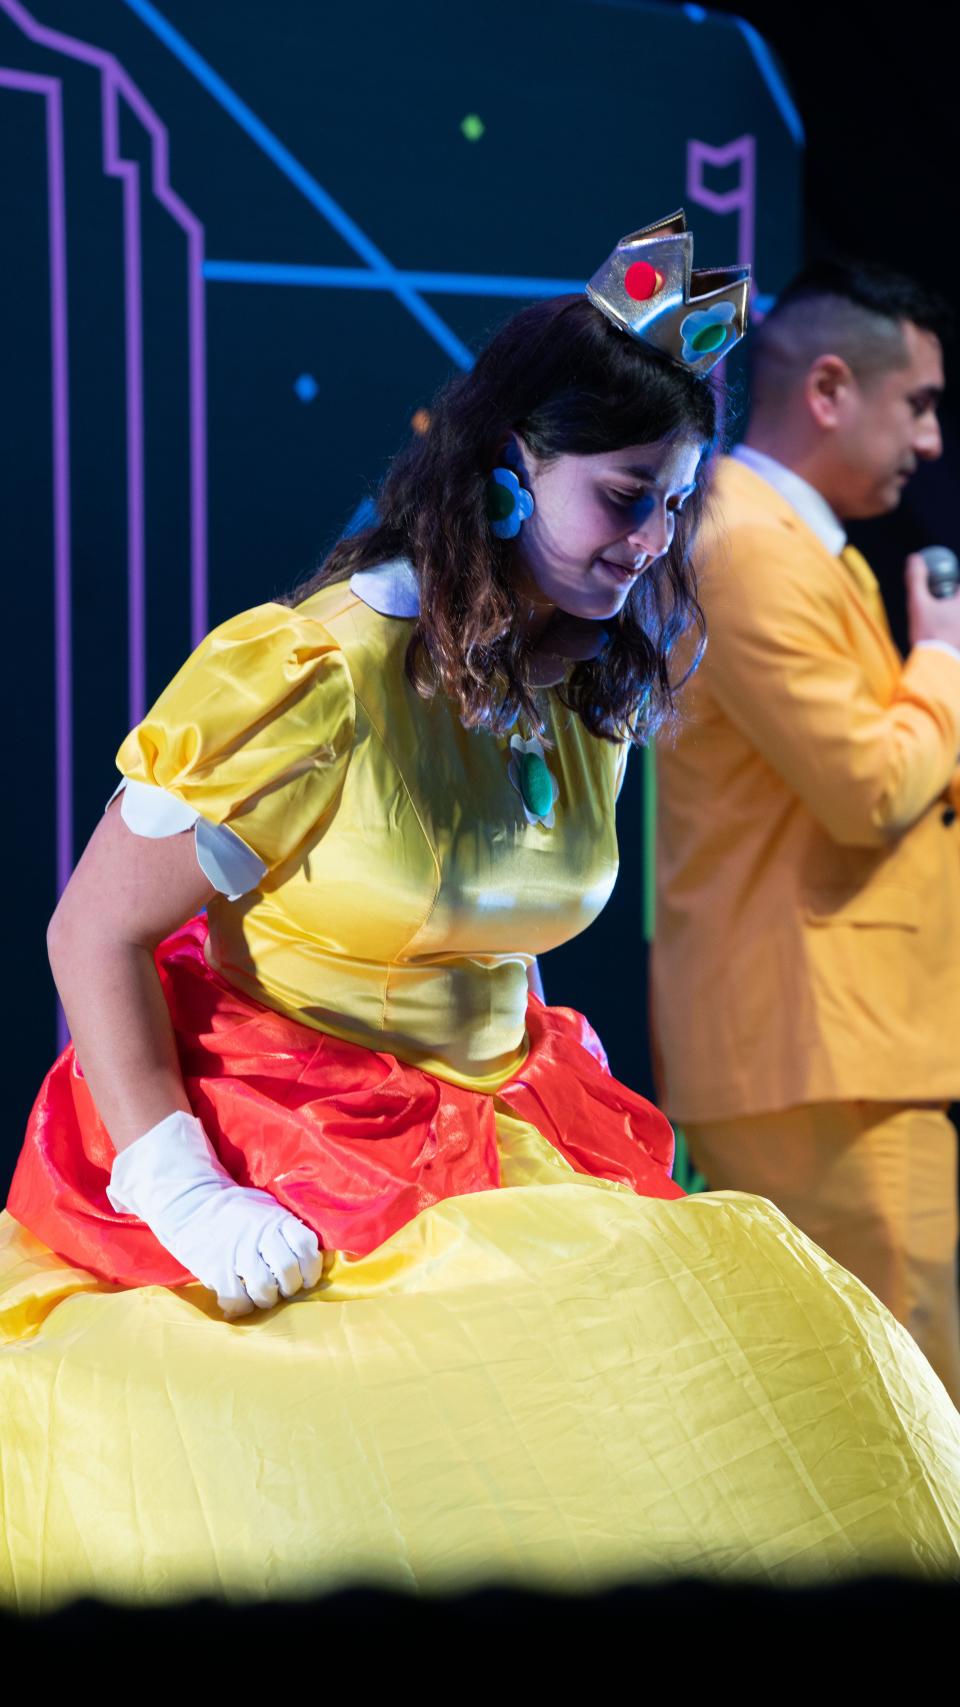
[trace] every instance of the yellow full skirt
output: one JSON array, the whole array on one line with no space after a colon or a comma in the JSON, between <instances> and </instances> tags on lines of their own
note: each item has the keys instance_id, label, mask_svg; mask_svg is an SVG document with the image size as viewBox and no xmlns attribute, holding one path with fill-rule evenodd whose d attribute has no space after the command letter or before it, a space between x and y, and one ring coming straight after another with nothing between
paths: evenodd
<instances>
[{"instance_id":1,"label":"yellow full skirt","mask_svg":"<svg viewBox=\"0 0 960 1707\"><path fill-rule=\"evenodd\" d=\"M364 1260L332 1259L320 1288L265 1313L228 1324L202 1287L113 1289L64 1264L7 1216L0 1218L1 1599L30 1611L85 1594L142 1602L184 1595L273 1596L318 1591L358 1580L431 1591L494 1581L574 1590L676 1569L780 1583L888 1568L935 1576L960 1573L960 1418L914 1342L870 1293L762 1200L729 1192L661 1202L573 1174L529 1127L499 1117L506 1187L433 1206Z\"/></svg>"}]
</instances>

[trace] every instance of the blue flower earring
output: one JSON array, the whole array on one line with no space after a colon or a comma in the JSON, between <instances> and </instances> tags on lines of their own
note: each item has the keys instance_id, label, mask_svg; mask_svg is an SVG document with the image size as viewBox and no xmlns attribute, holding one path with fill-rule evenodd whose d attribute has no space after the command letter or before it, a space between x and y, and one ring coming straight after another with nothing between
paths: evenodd
<instances>
[{"instance_id":1,"label":"blue flower earring","mask_svg":"<svg viewBox=\"0 0 960 1707\"><path fill-rule=\"evenodd\" d=\"M498 466L493 469L486 488L486 513L492 532L497 538L508 539L516 537L523 523L534 513L534 497L521 483L513 468ZM510 457L509 450L504 456Z\"/></svg>"}]
</instances>

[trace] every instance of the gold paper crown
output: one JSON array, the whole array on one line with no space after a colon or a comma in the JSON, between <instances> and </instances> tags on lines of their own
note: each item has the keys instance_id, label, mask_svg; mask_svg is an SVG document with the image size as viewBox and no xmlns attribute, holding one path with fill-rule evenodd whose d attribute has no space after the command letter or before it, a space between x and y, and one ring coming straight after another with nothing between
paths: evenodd
<instances>
[{"instance_id":1,"label":"gold paper crown","mask_svg":"<svg viewBox=\"0 0 960 1707\"><path fill-rule=\"evenodd\" d=\"M693 236L686 228L686 213L682 210L622 239L585 288L591 301L617 326L639 340L644 340L701 376L709 372L743 337L746 325L750 283L749 266L692 271Z\"/></svg>"}]
</instances>

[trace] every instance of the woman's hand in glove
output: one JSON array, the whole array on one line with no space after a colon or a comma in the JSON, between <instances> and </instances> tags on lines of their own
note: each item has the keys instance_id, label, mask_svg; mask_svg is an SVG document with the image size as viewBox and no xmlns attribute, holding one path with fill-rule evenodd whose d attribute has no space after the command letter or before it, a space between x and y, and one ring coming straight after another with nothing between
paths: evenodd
<instances>
[{"instance_id":1,"label":"woman's hand in glove","mask_svg":"<svg viewBox=\"0 0 960 1707\"><path fill-rule=\"evenodd\" d=\"M107 1193L114 1210L132 1212L150 1227L158 1241L202 1284L215 1292L223 1314L233 1318L273 1304L317 1283L322 1275L322 1257L317 1236L265 1191L239 1186L222 1166L198 1119L179 1110L165 1118L116 1156Z\"/></svg>"}]
</instances>

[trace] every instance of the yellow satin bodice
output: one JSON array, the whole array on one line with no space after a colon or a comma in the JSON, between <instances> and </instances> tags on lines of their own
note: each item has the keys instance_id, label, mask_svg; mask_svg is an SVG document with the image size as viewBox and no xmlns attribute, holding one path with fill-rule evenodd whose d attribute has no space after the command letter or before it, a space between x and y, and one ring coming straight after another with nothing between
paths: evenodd
<instances>
[{"instance_id":1,"label":"yellow satin bodice","mask_svg":"<svg viewBox=\"0 0 960 1707\"><path fill-rule=\"evenodd\" d=\"M228 979L264 1003L332 1035L392 1053L439 1076L479 1090L493 1090L515 1071L524 1058L528 966L534 957L577 934L600 912L618 871L614 805L626 749L592 737L551 691L545 698L550 740L544 757L559 789L552 827L529 821L509 775L510 741L464 729L448 700L424 701L407 682L403 664L412 622L378 613L343 583L323 589L295 609L269 603L233 618L209 635L119 750L118 766L127 778L161 786L211 822L227 824L269 867L258 889L233 902L218 894L209 905L211 961Z\"/></svg>"}]
</instances>

